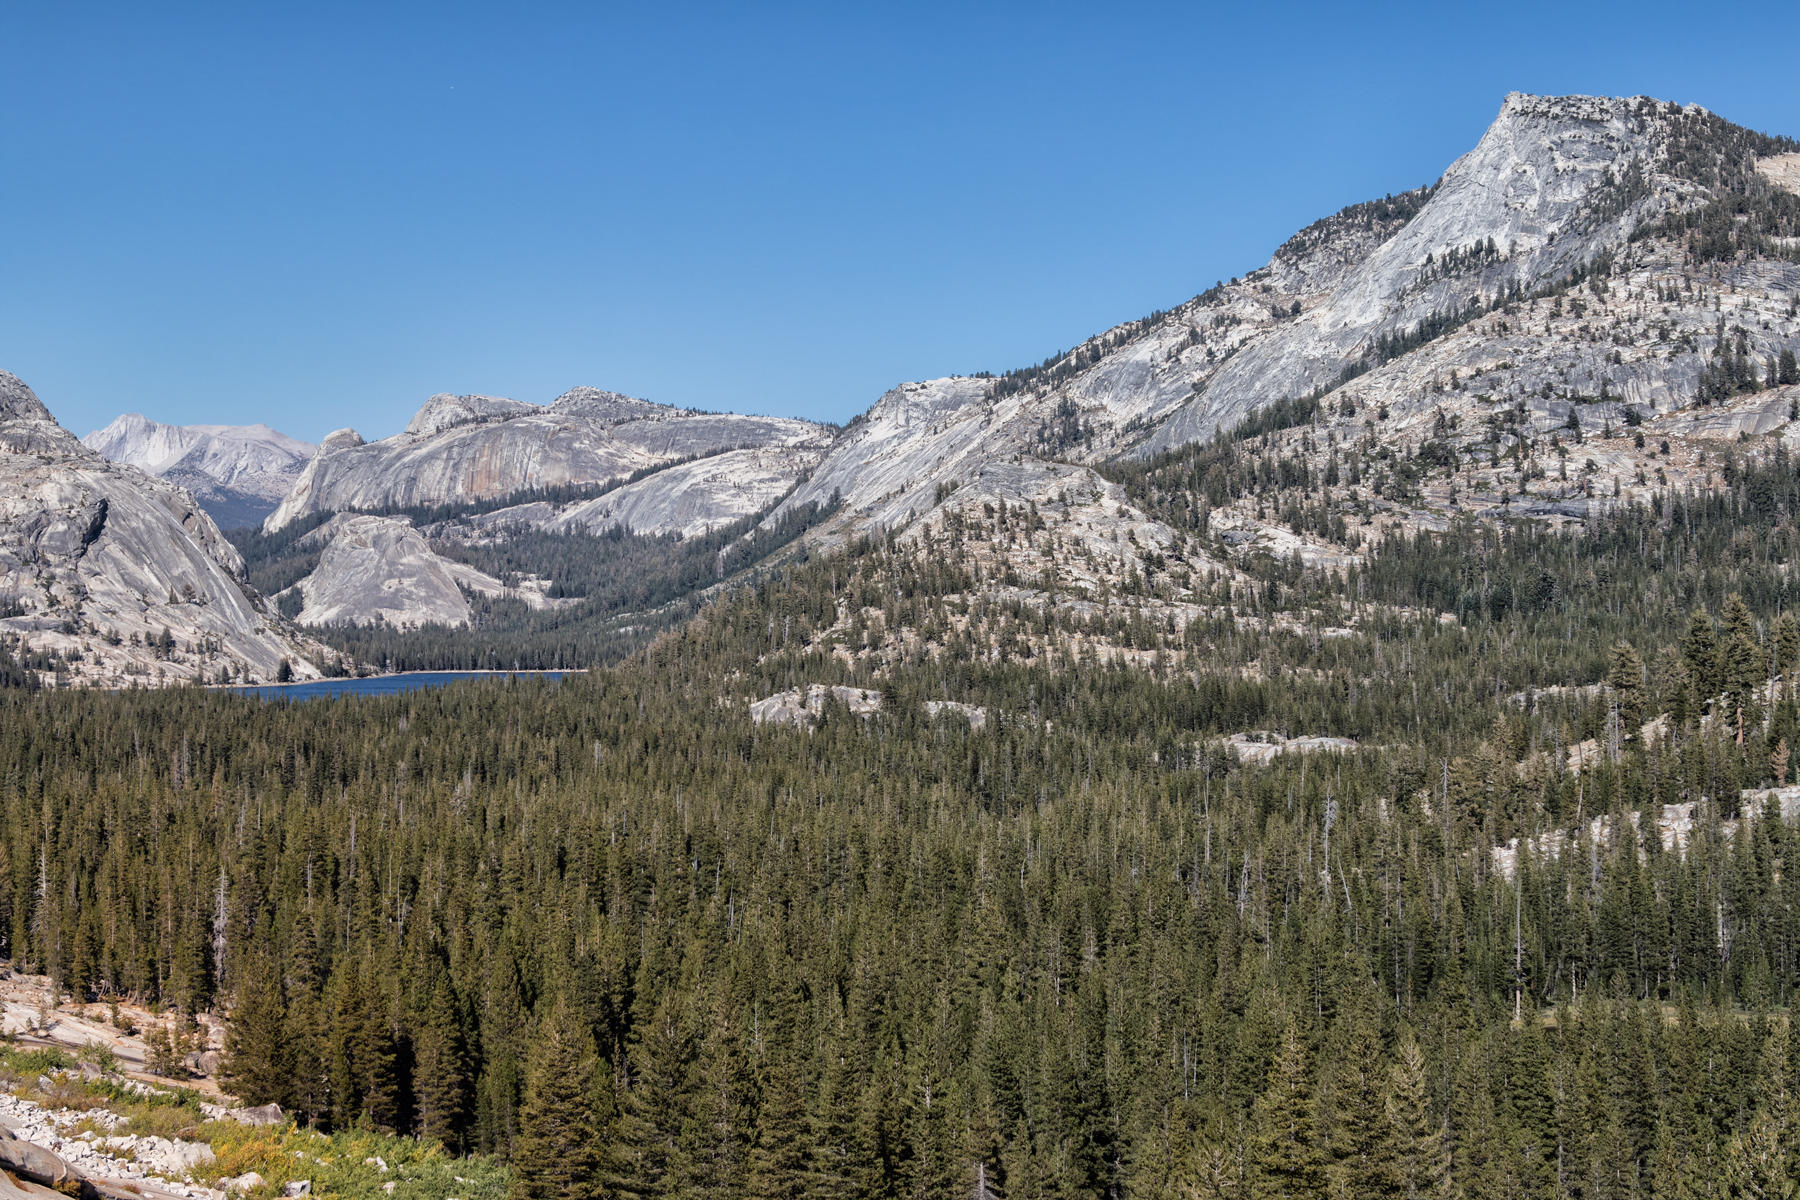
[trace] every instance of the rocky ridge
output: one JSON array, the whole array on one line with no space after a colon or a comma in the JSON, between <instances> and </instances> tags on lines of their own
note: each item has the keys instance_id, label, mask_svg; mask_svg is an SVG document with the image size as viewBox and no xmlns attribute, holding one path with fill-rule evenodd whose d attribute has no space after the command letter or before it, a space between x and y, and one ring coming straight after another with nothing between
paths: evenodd
<instances>
[{"instance_id":1,"label":"rocky ridge","mask_svg":"<svg viewBox=\"0 0 1800 1200\"><path fill-rule=\"evenodd\" d=\"M907 383L888 392L848 428L783 509L841 493L844 508L822 537L907 528L934 510L936 497L996 463L1054 462L1099 470L1203 442L1271 408L1269 448L1303 459L1317 480L1331 461L1383 464L1337 486L1324 503L1347 517L1348 536L1280 534L1272 494L1242 495L1212 512L1213 529L1231 534L1189 553L1301 552L1316 566L1354 562L1357 541L1392 526L1434 526L1462 512L1580 518L1595 500L1642 498L1668 483L1707 484L1706 443L1785 436L1793 398L1778 390L1701 402L1702 385L1724 354L1752 364L1758 378L1778 385L1777 360L1800 347L1800 265L1791 260L1800 241L1727 232L1752 248L1721 256L1684 231L1712 218L1712 202L1793 186L1794 143L1748 133L1703 110L1642 98L1512 96L1476 146L1430 187L1355 206L1295 234L1260 270L1210 289L1173 310L1113 328L1027 372ZM1425 451L1433 461L1394 468Z\"/></svg>"},{"instance_id":2,"label":"rocky ridge","mask_svg":"<svg viewBox=\"0 0 1800 1200\"><path fill-rule=\"evenodd\" d=\"M1748 352L1760 359L1794 342L1792 322L1763 326L1794 295L1796 275L1790 264L1745 262L1712 285L1663 302L1655 349L1616 363L1610 339L1597 346L1588 301L1563 307L1550 298L1594 274L1617 280L1624 271L1632 295L1680 284L1685 253L1674 242L1641 236L1665 216L1692 212L1723 191L1746 155L1771 179L1786 180L1792 153L1754 155L1769 145L1702 110L1645 99L1513 95L1476 146L1430 187L1350 208L1295 235L1259 270L1205 292L1171 311L1115 327L1034 369L1003 377L934 379L893 388L850 427L788 504L816 501L836 490L846 499L843 526L860 529L902 526L931 507L920 498L969 474L972 464L1030 456L1093 464L1163 452L1212 437L1277 401L1350 392L1362 404L1427 410L1455 371L1503 363L1538 423L1565 419L1571 393L1607 396L1662 412L1690 405L1704 362L1697 339L1715 332L1721 290L1754 315ZM1541 324L1480 318L1532 303L1566 318Z\"/></svg>"},{"instance_id":3,"label":"rocky ridge","mask_svg":"<svg viewBox=\"0 0 1800 1200\"><path fill-rule=\"evenodd\" d=\"M1294 235L1261 269L1211 288L1173 309L1114 327L1023 372L911 382L892 389L845 429L819 466L769 518L836 494L843 504L811 537L838 546L868 536L911 551L916 565L954 562L964 581L918 629L846 605L817 646L879 675L883 664L969 642L1022 657L1092 650L1103 660L1157 662L1155 647L1181 647L1195 621L1225 631L1248 616L1240 567L1259 562L1341 572L1377 539L1475 517L1581 522L1617 503L1650 503L1664 489L1726 487L1732 459L1800 446L1800 168L1800 145L1738 128L1700 108L1651 100L1511 95L1479 143L1432 185L1349 208ZM1296 615L1310 636L1345 636L1370 615L1353 604L1340 612ZM1062 626L1053 637L1040 632L1053 612Z\"/></svg>"},{"instance_id":4,"label":"rocky ridge","mask_svg":"<svg viewBox=\"0 0 1800 1200\"><path fill-rule=\"evenodd\" d=\"M546 407L489 397L440 395L430 398L401 435L368 444L351 429L329 436L264 527L273 533L310 514L372 512L500 500L515 494L558 487L604 485L643 473L635 492L612 503L626 504L638 532L669 532L726 523L742 514L747 500L786 490L815 463L830 439L825 428L800 420L685 411L590 388L574 388ZM655 469L734 451L761 452L655 482ZM592 513L569 515L567 523L591 527L604 519Z\"/></svg>"},{"instance_id":5,"label":"rocky ridge","mask_svg":"<svg viewBox=\"0 0 1800 1200\"><path fill-rule=\"evenodd\" d=\"M108 462L58 425L32 391L16 377L0 371L0 636L27 650L59 656L70 681L117 685L274 678L283 659L300 678L313 672L307 656L319 648L300 638L244 584L242 559L187 491L133 467Z\"/></svg>"}]
</instances>

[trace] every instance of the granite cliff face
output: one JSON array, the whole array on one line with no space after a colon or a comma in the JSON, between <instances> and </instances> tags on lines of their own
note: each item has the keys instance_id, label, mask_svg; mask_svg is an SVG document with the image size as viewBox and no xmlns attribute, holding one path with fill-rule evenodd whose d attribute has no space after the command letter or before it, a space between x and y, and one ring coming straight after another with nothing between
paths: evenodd
<instances>
[{"instance_id":1,"label":"granite cliff face","mask_svg":"<svg viewBox=\"0 0 1800 1200\"><path fill-rule=\"evenodd\" d=\"M593 499L562 508L542 524L550 530L600 532L616 525L636 534L693 536L759 513L777 501L793 487L799 471L811 467L821 454L818 449L783 446L729 451L676 464Z\"/></svg>"},{"instance_id":2,"label":"granite cliff face","mask_svg":"<svg viewBox=\"0 0 1800 1200\"><path fill-rule=\"evenodd\" d=\"M1512 94L1477 146L1450 166L1415 216L1336 279L1308 279L1292 254L1278 254L1266 270L1278 306L1290 294L1302 306L1300 317L1277 326L1215 370L1193 397L1165 420L1145 448L1154 451L1200 439L1239 420L1269 398L1296 397L1336 382L1341 373L1368 353L1375 338L1415 328L1422 321L1553 283L1607 252L1621 250L1635 229L1698 191L1697 186L1665 171L1673 118L1660 103L1643 98L1541 97ZM1306 286L1329 281L1321 291Z\"/></svg>"},{"instance_id":3,"label":"granite cliff face","mask_svg":"<svg viewBox=\"0 0 1800 1200\"><path fill-rule=\"evenodd\" d=\"M167 425L134 413L122 415L101 429L87 434L81 442L111 461L135 466L185 487L217 523L226 528L260 524L288 492L318 447L262 425Z\"/></svg>"},{"instance_id":4,"label":"granite cliff face","mask_svg":"<svg viewBox=\"0 0 1800 1200\"><path fill-rule=\"evenodd\" d=\"M61 428L22 380L0 371L0 614L0 635L29 649L64 656L72 680L122 685L233 678L272 680L284 658L299 678L316 673L306 657L320 648L296 636L242 581L242 559L186 491L131 466L110 463Z\"/></svg>"},{"instance_id":5,"label":"granite cliff face","mask_svg":"<svg viewBox=\"0 0 1800 1200\"><path fill-rule=\"evenodd\" d=\"M305 541L323 546L317 567L294 587L304 601L297 619L301 625L352 624L382 624L397 628L437 625L459 627L470 624L472 611L467 594L519 600L533 608L548 607L543 587L531 580L512 588L474 568L438 555L410 522L397 518L344 514L306 535Z\"/></svg>"},{"instance_id":6,"label":"granite cliff face","mask_svg":"<svg viewBox=\"0 0 1800 1200\"><path fill-rule=\"evenodd\" d=\"M657 530L689 527L707 511L738 515L744 488L766 492L770 473L784 477L788 486L813 464L829 438L824 428L801 420L689 412L589 388L576 388L546 407L480 396L433 396L401 435L367 444L351 430L330 435L265 526L272 532L311 514L372 511L496 500L520 492L566 485L600 485L687 459L739 449L765 452L746 467L755 473L751 480L714 476L717 504L698 495L695 482L706 474L690 472L676 491L684 510L668 517L654 512L655 487L640 489L637 518Z\"/></svg>"}]
</instances>

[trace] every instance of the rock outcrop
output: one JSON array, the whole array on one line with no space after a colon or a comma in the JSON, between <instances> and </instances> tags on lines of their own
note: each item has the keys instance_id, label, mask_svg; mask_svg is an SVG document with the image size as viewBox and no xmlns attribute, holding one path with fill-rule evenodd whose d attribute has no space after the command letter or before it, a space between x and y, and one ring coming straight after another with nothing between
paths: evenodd
<instances>
[{"instance_id":1,"label":"rock outcrop","mask_svg":"<svg viewBox=\"0 0 1800 1200\"><path fill-rule=\"evenodd\" d=\"M402 629L430 624L458 627L470 624L472 611L467 593L518 600L535 608L547 607L543 586L533 581L513 588L472 567L438 555L409 521L398 518L342 514L305 537L323 546L317 567L294 588L305 601L297 619L303 625L379 623Z\"/></svg>"},{"instance_id":2,"label":"rock outcrop","mask_svg":"<svg viewBox=\"0 0 1800 1200\"><path fill-rule=\"evenodd\" d=\"M812 684L802 688L780 692L750 703L749 709L752 720L758 724L785 724L806 729L812 729L824 712L828 702L840 704L856 716L872 716L880 710L884 698L880 691L855 687Z\"/></svg>"},{"instance_id":3,"label":"rock outcrop","mask_svg":"<svg viewBox=\"0 0 1800 1200\"><path fill-rule=\"evenodd\" d=\"M673 530L713 521L712 513L740 513L746 496L779 495L814 463L829 439L826 429L806 421L681 410L590 388L576 388L546 407L489 397L432 396L401 435L367 444L351 430L330 435L265 526L272 532L313 513L366 512L489 501L536 489L604 484L723 451L757 450L762 456L696 469L681 477L666 502L680 511L658 512L657 487L640 488L630 515L647 530ZM742 480L718 469L741 465L747 473Z\"/></svg>"},{"instance_id":4,"label":"rock outcrop","mask_svg":"<svg viewBox=\"0 0 1800 1200\"><path fill-rule=\"evenodd\" d=\"M207 1144L150 1136L101 1137L92 1131L76 1132L75 1125L115 1127L122 1119L108 1110L51 1109L0 1092L0 1200L75 1196L90 1200L164 1200L175 1197L196 1200L216 1194L202 1184L186 1182L187 1177L217 1160Z\"/></svg>"},{"instance_id":5,"label":"rock outcrop","mask_svg":"<svg viewBox=\"0 0 1800 1200\"><path fill-rule=\"evenodd\" d=\"M168 425L137 414L125 414L83 438L82 443L111 461L132 465L185 487L217 523L226 528L259 525L289 491L318 447L262 425Z\"/></svg>"},{"instance_id":6,"label":"rock outcrop","mask_svg":"<svg viewBox=\"0 0 1800 1200\"><path fill-rule=\"evenodd\" d=\"M0 615L0 634L31 649L63 657L71 680L122 685L230 678L260 681L273 679L284 658L298 678L315 674L307 658L320 648L297 635L244 584L242 559L186 490L130 466L110 463L61 428L22 380L0 371Z\"/></svg>"}]
</instances>

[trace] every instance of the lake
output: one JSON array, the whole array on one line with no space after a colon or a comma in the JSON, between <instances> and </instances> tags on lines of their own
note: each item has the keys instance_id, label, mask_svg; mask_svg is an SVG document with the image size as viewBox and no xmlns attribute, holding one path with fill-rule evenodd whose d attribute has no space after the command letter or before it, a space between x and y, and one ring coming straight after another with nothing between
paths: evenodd
<instances>
[{"instance_id":1,"label":"lake","mask_svg":"<svg viewBox=\"0 0 1800 1200\"><path fill-rule=\"evenodd\" d=\"M229 691L266 699L298 700L346 696L381 696L440 686L465 680L541 677L558 680L571 672L559 671L422 671L356 678L326 679L299 683L234 687Z\"/></svg>"}]
</instances>

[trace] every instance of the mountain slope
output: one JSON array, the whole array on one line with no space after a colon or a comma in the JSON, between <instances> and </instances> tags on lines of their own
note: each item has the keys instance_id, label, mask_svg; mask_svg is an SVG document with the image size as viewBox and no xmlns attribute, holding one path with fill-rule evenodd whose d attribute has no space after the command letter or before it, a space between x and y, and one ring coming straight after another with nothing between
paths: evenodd
<instances>
[{"instance_id":1,"label":"mountain slope","mask_svg":"<svg viewBox=\"0 0 1800 1200\"><path fill-rule=\"evenodd\" d=\"M274 679L284 658L301 677L314 672L304 656L320 648L297 638L242 584L242 559L185 490L133 467L109 463L59 426L30 389L14 376L0 371L0 613L0 634L12 635L24 649L63 656L72 679L116 685L219 678Z\"/></svg>"},{"instance_id":2,"label":"mountain slope","mask_svg":"<svg viewBox=\"0 0 1800 1200\"><path fill-rule=\"evenodd\" d=\"M1000 377L926 381L894 389L849 427L789 506L843 494L839 529L892 528L931 508L931 497L981 463L1035 457L1096 465L1191 446L1287 400L1311 412L1362 412L1336 429L1337 440L1357 436L1369 414L1427 413L1479 372L1485 381L1459 414L1462 441L1477 441L1501 418L1541 434L1568 423L1572 406L1594 427L1616 427L1695 404L1724 320L1732 327L1730 353L1763 367L1794 347L1796 214L1780 182L1795 143L1750 133L1696 107L1682 108L1646 98L1537 97L1514 94L1475 148L1430 187L1351 208L1301 231L1256 272L1208 290L1175 309L1116 327L1034 368ZM1411 448L1422 438L1408 426L1392 437L1377 427L1374 442ZM1656 468L1632 446L1630 476ZM1503 370L1503 386L1489 387L1485 378Z\"/></svg>"},{"instance_id":3,"label":"mountain slope","mask_svg":"<svg viewBox=\"0 0 1800 1200\"><path fill-rule=\"evenodd\" d=\"M136 466L187 488L206 511L225 528L259 524L286 495L317 447L263 425L167 425L134 413L124 415L85 436L81 442L109 460Z\"/></svg>"}]
</instances>

